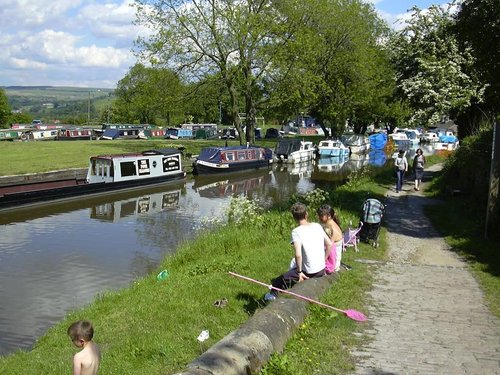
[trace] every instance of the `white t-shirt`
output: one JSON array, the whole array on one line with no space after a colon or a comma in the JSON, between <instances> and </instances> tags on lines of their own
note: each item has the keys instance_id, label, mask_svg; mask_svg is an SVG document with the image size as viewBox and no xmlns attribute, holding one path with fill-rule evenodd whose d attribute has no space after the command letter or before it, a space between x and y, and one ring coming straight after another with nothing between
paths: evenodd
<instances>
[{"instance_id":1,"label":"white t-shirt","mask_svg":"<svg viewBox=\"0 0 500 375\"><path fill-rule=\"evenodd\" d=\"M302 271L311 274L319 272L325 268L325 232L322 226L317 223L310 223L305 225L301 225L292 230L291 239L292 243L298 242L301 244L302 252Z\"/></svg>"}]
</instances>

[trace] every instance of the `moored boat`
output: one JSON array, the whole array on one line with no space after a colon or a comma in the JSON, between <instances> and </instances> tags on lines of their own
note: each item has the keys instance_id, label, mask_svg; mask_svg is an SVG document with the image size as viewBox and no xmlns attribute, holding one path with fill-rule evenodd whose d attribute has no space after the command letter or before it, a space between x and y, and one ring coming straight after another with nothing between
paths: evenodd
<instances>
[{"instance_id":1,"label":"moored boat","mask_svg":"<svg viewBox=\"0 0 500 375\"><path fill-rule=\"evenodd\" d=\"M66 127L68 128L59 129L58 134L56 137L56 140L88 140L97 139L93 128L86 128L70 127Z\"/></svg>"},{"instance_id":2,"label":"moored boat","mask_svg":"<svg viewBox=\"0 0 500 375\"><path fill-rule=\"evenodd\" d=\"M21 130L13 129L0 129L0 141L3 140L13 141L16 140L20 140L23 133Z\"/></svg>"},{"instance_id":3,"label":"moored boat","mask_svg":"<svg viewBox=\"0 0 500 375\"><path fill-rule=\"evenodd\" d=\"M340 140L334 139L324 140L319 142L317 149L318 149L318 154L322 157L340 157L349 155L349 150Z\"/></svg>"},{"instance_id":4,"label":"moored boat","mask_svg":"<svg viewBox=\"0 0 500 375\"><path fill-rule=\"evenodd\" d=\"M437 150L452 151L459 147L459 141L457 137L453 135L441 135L439 138L438 142L434 142L434 149Z\"/></svg>"},{"instance_id":5,"label":"moored boat","mask_svg":"<svg viewBox=\"0 0 500 375\"><path fill-rule=\"evenodd\" d=\"M247 145L247 146L208 147L202 149L199 155L193 164L193 174L199 175L204 174L209 174L224 173L252 169L256 169L264 167L269 167L273 160L273 154L271 149L258 146Z\"/></svg>"},{"instance_id":6,"label":"moored boat","mask_svg":"<svg viewBox=\"0 0 500 375\"><path fill-rule=\"evenodd\" d=\"M128 128L109 128L105 129L100 139L106 140L123 139L148 139L145 133L145 129L142 127L138 127L134 128L130 127Z\"/></svg>"},{"instance_id":7,"label":"moored boat","mask_svg":"<svg viewBox=\"0 0 500 375\"><path fill-rule=\"evenodd\" d=\"M384 148L386 146L387 142L387 134L383 132L379 132L369 135L370 147L372 149L380 150Z\"/></svg>"},{"instance_id":8,"label":"moored boat","mask_svg":"<svg viewBox=\"0 0 500 375\"><path fill-rule=\"evenodd\" d=\"M30 183L23 183L0 187L0 208L4 208L26 204L40 203L44 201L64 199L80 195L95 194L107 191L132 188L184 178L186 174L182 168L182 156L179 150L171 149L148 150L140 153L94 156L90 158L86 179L78 178L63 179Z\"/></svg>"},{"instance_id":9,"label":"moored boat","mask_svg":"<svg viewBox=\"0 0 500 375\"><path fill-rule=\"evenodd\" d=\"M421 142L424 143L434 143L439 141L439 136L436 132L432 131L426 131L421 137Z\"/></svg>"},{"instance_id":10,"label":"moored boat","mask_svg":"<svg viewBox=\"0 0 500 375\"><path fill-rule=\"evenodd\" d=\"M350 133L351 134L346 134L342 135L341 139L345 146L350 149L350 153L355 154L368 152L370 148L370 143L369 138L363 135Z\"/></svg>"},{"instance_id":11,"label":"moored boat","mask_svg":"<svg viewBox=\"0 0 500 375\"><path fill-rule=\"evenodd\" d=\"M296 163L305 162L313 159L315 151L314 144L310 141L304 141L297 139L283 139L278 141L275 150L275 156L278 162L292 163Z\"/></svg>"}]
</instances>

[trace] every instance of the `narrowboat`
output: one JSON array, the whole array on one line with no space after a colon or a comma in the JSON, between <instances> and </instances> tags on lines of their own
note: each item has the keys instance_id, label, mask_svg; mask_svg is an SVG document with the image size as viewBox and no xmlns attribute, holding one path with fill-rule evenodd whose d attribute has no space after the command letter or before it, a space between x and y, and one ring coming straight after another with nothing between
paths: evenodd
<instances>
[{"instance_id":1,"label":"narrowboat","mask_svg":"<svg viewBox=\"0 0 500 375\"><path fill-rule=\"evenodd\" d=\"M175 128L168 128L165 133L164 139L192 139L193 137L193 132L191 129Z\"/></svg>"},{"instance_id":2,"label":"narrowboat","mask_svg":"<svg viewBox=\"0 0 500 375\"><path fill-rule=\"evenodd\" d=\"M104 131L100 139L106 140L123 139L148 139L145 133L145 129L141 127L131 128L124 128L126 129L118 128L109 128Z\"/></svg>"},{"instance_id":3,"label":"narrowboat","mask_svg":"<svg viewBox=\"0 0 500 375\"><path fill-rule=\"evenodd\" d=\"M58 130L56 129L40 130L42 129L32 129L22 134L26 137L21 139L26 140L41 141L48 140L55 140L58 134Z\"/></svg>"},{"instance_id":4,"label":"narrowboat","mask_svg":"<svg viewBox=\"0 0 500 375\"><path fill-rule=\"evenodd\" d=\"M310 141L303 141L299 139L283 139L278 141L277 146L276 144L275 154L277 161L287 163L296 163L305 162L313 159L315 152L314 144Z\"/></svg>"},{"instance_id":5,"label":"narrowboat","mask_svg":"<svg viewBox=\"0 0 500 375\"><path fill-rule=\"evenodd\" d=\"M0 141L3 140L12 141L16 140L20 140L23 133L21 130L11 129L0 129Z\"/></svg>"},{"instance_id":6,"label":"narrowboat","mask_svg":"<svg viewBox=\"0 0 500 375\"><path fill-rule=\"evenodd\" d=\"M135 188L184 178L186 174L182 167L182 156L181 151L173 149L160 149L158 150L150 150L139 153L94 156L90 158L89 165L86 178L76 178L34 182L30 183L22 183L6 186L0 186L0 208L16 207L23 204L41 203L45 201L65 199L79 195L98 194L108 191Z\"/></svg>"},{"instance_id":7,"label":"narrowboat","mask_svg":"<svg viewBox=\"0 0 500 375\"><path fill-rule=\"evenodd\" d=\"M97 138L94 132L94 129L90 128L67 127L59 130L57 135L56 140L92 140Z\"/></svg>"},{"instance_id":8,"label":"narrowboat","mask_svg":"<svg viewBox=\"0 0 500 375\"><path fill-rule=\"evenodd\" d=\"M199 155L193 164L193 174L198 175L232 172L244 170L256 169L270 166L273 160L273 154L271 149L258 146L246 145L248 146L207 147L202 149Z\"/></svg>"},{"instance_id":9,"label":"narrowboat","mask_svg":"<svg viewBox=\"0 0 500 375\"><path fill-rule=\"evenodd\" d=\"M349 150L340 140L334 139L324 140L319 142L318 147L318 153L320 157L341 157L349 155Z\"/></svg>"}]
</instances>

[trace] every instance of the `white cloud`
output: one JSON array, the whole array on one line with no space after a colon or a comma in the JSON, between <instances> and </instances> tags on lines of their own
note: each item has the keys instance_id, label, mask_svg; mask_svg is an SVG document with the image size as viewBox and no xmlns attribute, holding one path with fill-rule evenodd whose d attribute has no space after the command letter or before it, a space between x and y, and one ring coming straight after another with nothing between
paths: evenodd
<instances>
[{"instance_id":1,"label":"white cloud","mask_svg":"<svg viewBox=\"0 0 500 375\"><path fill-rule=\"evenodd\" d=\"M2 51L0 55L0 85L59 85L102 87L114 87L136 61L131 49L141 29L131 23L135 18L135 11L130 5L132 0L122 0L118 2L111 0L99 0L89 3L78 0L3 0L0 9L0 47Z\"/></svg>"}]
</instances>

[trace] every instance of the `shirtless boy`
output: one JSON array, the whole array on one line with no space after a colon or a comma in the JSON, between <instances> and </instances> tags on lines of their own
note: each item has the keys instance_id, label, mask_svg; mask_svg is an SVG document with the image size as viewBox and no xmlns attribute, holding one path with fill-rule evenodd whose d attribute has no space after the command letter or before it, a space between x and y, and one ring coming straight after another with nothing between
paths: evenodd
<instances>
[{"instance_id":1,"label":"shirtless boy","mask_svg":"<svg viewBox=\"0 0 500 375\"><path fill-rule=\"evenodd\" d=\"M81 348L82 350L74 355L73 362L73 375L95 375L98 373L98 369L100 362L100 352L98 346L92 341L93 335L93 327L91 322L83 320L81 320L74 323L69 327L67 332L75 346Z\"/></svg>"}]
</instances>

